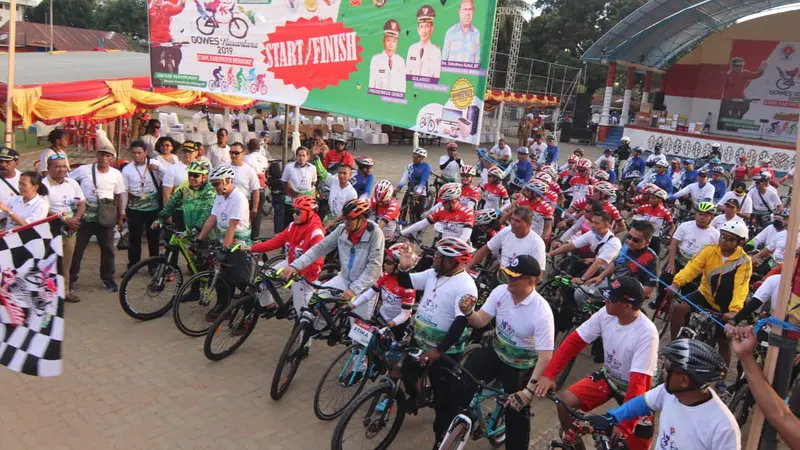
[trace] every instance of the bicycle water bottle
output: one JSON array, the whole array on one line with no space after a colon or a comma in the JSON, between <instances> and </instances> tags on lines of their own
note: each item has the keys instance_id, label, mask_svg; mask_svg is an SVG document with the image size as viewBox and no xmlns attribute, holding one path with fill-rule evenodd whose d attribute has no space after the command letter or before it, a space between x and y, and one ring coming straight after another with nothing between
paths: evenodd
<instances>
[{"instance_id":1,"label":"bicycle water bottle","mask_svg":"<svg viewBox=\"0 0 800 450\"><path fill-rule=\"evenodd\" d=\"M393 378L397 378L401 377L401 372L403 356L403 352L395 347L397 345L393 343L392 346L387 353L387 358L389 365L389 376Z\"/></svg>"}]
</instances>

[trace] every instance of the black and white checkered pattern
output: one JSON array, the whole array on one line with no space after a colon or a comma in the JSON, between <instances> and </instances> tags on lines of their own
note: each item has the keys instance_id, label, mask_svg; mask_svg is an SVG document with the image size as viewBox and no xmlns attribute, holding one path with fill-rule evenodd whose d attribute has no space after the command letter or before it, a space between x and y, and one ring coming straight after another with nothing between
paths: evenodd
<instances>
[{"instance_id":1,"label":"black and white checkered pattern","mask_svg":"<svg viewBox=\"0 0 800 450\"><path fill-rule=\"evenodd\" d=\"M3 270L0 276L0 363L12 370L30 375L47 377L59 375L62 369L61 348L64 332L64 296L65 290L62 263L62 244L59 220L40 223L30 228L0 236L0 266ZM48 293L42 281L48 274L53 274L57 289L55 293ZM17 323L16 317L22 317L22 323ZM15 281L6 286L9 282L8 275ZM16 270L16 274L9 274L10 269Z\"/></svg>"}]
</instances>

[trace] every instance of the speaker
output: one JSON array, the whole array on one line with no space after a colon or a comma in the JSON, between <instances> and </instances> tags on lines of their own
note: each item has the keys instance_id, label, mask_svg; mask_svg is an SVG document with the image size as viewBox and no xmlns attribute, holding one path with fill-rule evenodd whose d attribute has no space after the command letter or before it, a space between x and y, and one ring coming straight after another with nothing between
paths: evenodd
<instances>
[{"instance_id":1,"label":"speaker","mask_svg":"<svg viewBox=\"0 0 800 450\"><path fill-rule=\"evenodd\" d=\"M560 124L559 128L561 132L560 135L560 142L564 143L568 143L572 136L573 132L573 123L568 122L564 122Z\"/></svg>"},{"instance_id":2,"label":"speaker","mask_svg":"<svg viewBox=\"0 0 800 450\"><path fill-rule=\"evenodd\" d=\"M666 107L664 102L665 100L665 96L664 92L660 91L655 94L655 95L653 103L653 110L657 110L661 111L666 110Z\"/></svg>"},{"instance_id":3,"label":"speaker","mask_svg":"<svg viewBox=\"0 0 800 450\"><path fill-rule=\"evenodd\" d=\"M584 126L589 120L591 116L591 105L592 95L588 93L584 93L576 95L573 120L576 126Z\"/></svg>"}]
</instances>

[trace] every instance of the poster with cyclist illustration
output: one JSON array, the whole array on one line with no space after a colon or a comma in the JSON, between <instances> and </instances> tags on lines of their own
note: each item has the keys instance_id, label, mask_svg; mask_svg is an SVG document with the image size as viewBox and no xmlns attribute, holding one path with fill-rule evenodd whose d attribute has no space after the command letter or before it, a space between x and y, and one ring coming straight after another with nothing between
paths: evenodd
<instances>
[{"instance_id":1,"label":"poster with cyclist illustration","mask_svg":"<svg viewBox=\"0 0 800 450\"><path fill-rule=\"evenodd\" d=\"M763 136L772 140L795 142L797 138L798 118L800 107L800 42L734 40L727 69L718 122L718 129L760 136L763 128Z\"/></svg>"},{"instance_id":2,"label":"poster with cyclist illustration","mask_svg":"<svg viewBox=\"0 0 800 450\"><path fill-rule=\"evenodd\" d=\"M478 143L496 0L210 0L148 0L152 85L221 93L308 107L397 126L466 142Z\"/></svg>"}]
</instances>

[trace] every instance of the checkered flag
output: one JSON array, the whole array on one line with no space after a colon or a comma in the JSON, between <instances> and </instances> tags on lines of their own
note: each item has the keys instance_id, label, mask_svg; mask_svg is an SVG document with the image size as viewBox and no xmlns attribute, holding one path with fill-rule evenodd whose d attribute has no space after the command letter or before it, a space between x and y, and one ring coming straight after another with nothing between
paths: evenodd
<instances>
[{"instance_id":1,"label":"checkered flag","mask_svg":"<svg viewBox=\"0 0 800 450\"><path fill-rule=\"evenodd\" d=\"M43 220L0 234L0 343L0 363L12 370L30 375L47 377L60 375L62 369L61 348L64 332L64 296L65 290L62 263L62 241L59 221L55 215Z\"/></svg>"}]
</instances>

